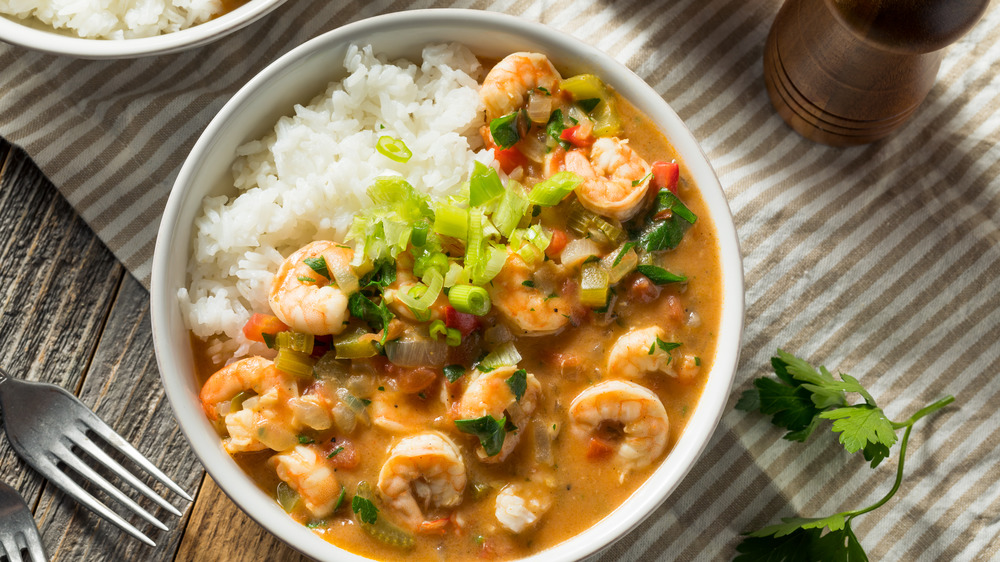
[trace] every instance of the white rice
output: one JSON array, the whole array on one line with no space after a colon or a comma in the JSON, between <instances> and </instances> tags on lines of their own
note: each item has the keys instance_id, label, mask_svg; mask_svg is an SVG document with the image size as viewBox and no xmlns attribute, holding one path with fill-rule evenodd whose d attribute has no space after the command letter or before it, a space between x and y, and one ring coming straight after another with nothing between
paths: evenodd
<instances>
[{"instance_id":1,"label":"white rice","mask_svg":"<svg viewBox=\"0 0 1000 562\"><path fill-rule=\"evenodd\" d=\"M284 257L316 238L342 241L356 213L370 204L366 191L378 175L401 174L416 189L437 197L458 193L477 159L492 165L492 152L483 150L478 128L484 119L476 81L482 69L473 53L461 45L433 45L423 49L421 66L403 60L390 63L366 48L350 47L344 62L348 75L305 106L295 106L293 116L280 118L271 134L240 147L233 168L237 197L206 197L201 215L195 220L196 237L189 267L190 285L178 295L188 327L196 335L216 342L210 353L240 356L261 350L243 338L242 327L253 312L271 312L266 299L275 272ZM383 134L402 139L414 154L406 164L395 162L377 152L374 145Z\"/></svg>"},{"instance_id":2,"label":"white rice","mask_svg":"<svg viewBox=\"0 0 1000 562\"><path fill-rule=\"evenodd\" d=\"M150 37L178 31L207 21L222 12L222 0L0 0L0 13L30 21L34 20L57 30L89 39L128 39Z\"/></svg>"}]
</instances>

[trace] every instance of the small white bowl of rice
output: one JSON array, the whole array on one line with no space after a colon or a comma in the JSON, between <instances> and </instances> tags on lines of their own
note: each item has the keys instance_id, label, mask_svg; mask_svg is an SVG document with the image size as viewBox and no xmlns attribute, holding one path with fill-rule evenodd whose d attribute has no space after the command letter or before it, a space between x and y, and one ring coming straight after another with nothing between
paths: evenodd
<instances>
[{"instance_id":1,"label":"small white bowl of rice","mask_svg":"<svg viewBox=\"0 0 1000 562\"><path fill-rule=\"evenodd\" d=\"M524 559L550 562L580 559L609 547L653 513L681 483L708 444L724 411L736 370L743 325L744 301L742 263L735 229L725 195L712 168L690 131L656 91L620 63L585 43L540 24L505 15L475 10L419 10L381 16L343 26L305 43L274 62L243 87L212 120L184 163L166 206L156 242L151 281L152 326L157 359L166 393L184 434L212 477L242 510L277 537L316 560L367 560L362 556L342 550L287 515L228 455L201 405L191 333L214 342L214 352L226 355L249 353L239 332L250 311L264 301L274 267L293 249L313 239L343 237L355 212L369 205L364 189L387 164L370 156L380 128L404 138L413 154L407 176L417 189L428 191L458 185L474 160L483 160L474 100L469 100L465 67L475 67L476 59L497 60L514 51L544 52L561 71L595 73L659 127L674 148L699 190L714 223L719 247L722 309L715 357L703 391L684 430L662 464L624 503L584 532ZM416 64L390 68L388 62L404 58Z\"/></svg>"},{"instance_id":2,"label":"small white bowl of rice","mask_svg":"<svg viewBox=\"0 0 1000 562\"><path fill-rule=\"evenodd\" d=\"M206 44L225 36L259 19L282 4L285 0L90 0L0 0L0 41L47 53L89 59L121 59L174 53Z\"/></svg>"}]
</instances>

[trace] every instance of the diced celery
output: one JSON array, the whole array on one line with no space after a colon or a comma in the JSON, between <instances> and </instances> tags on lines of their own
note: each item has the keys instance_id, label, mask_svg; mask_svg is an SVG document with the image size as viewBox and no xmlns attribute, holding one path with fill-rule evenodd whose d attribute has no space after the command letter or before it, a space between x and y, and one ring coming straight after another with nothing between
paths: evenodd
<instances>
[{"instance_id":1,"label":"diced celery","mask_svg":"<svg viewBox=\"0 0 1000 562\"><path fill-rule=\"evenodd\" d=\"M287 348L283 348L279 347L278 353L274 361L275 367L282 371L292 375L305 377L312 376L315 360L308 354Z\"/></svg>"},{"instance_id":2,"label":"diced celery","mask_svg":"<svg viewBox=\"0 0 1000 562\"><path fill-rule=\"evenodd\" d=\"M598 261L584 263L581 269L581 283L580 300L581 304L594 308L600 308L606 306L610 281L608 271L603 268Z\"/></svg>"}]
</instances>

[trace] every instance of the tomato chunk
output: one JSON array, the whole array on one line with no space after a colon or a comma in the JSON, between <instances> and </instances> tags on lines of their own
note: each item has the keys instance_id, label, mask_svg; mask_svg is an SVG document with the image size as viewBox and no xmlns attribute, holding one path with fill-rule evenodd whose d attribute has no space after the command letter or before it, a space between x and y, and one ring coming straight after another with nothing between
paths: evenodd
<instances>
[{"instance_id":1,"label":"tomato chunk","mask_svg":"<svg viewBox=\"0 0 1000 562\"><path fill-rule=\"evenodd\" d=\"M586 147L592 145L595 139L593 137L591 128L584 129L582 125L579 124L563 130L560 135L560 139L564 140L577 147Z\"/></svg>"},{"instance_id":2,"label":"tomato chunk","mask_svg":"<svg viewBox=\"0 0 1000 562\"><path fill-rule=\"evenodd\" d=\"M610 457L614 450L614 445L607 440L597 437L591 437L586 454L586 458L589 460L600 460Z\"/></svg>"},{"instance_id":3,"label":"tomato chunk","mask_svg":"<svg viewBox=\"0 0 1000 562\"><path fill-rule=\"evenodd\" d=\"M548 246L545 250L545 254L551 258L560 255L568 242L567 234L562 229L553 229L551 240Z\"/></svg>"},{"instance_id":4,"label":"tomato chunk","mask_svg":"<svg viewBox=\"0 0 1000 562\"><path fill-rule=\"evenodd\" d=\"M463 339L471 333L482 326L478 317L474 315L457 311L453 306L447 306L445 314L445 323L448 328L456 328L461 332Z\"/></svg>"},{"instance_id":5,"label":"tomato chunk","mask_svg":"<svg viewBox=\"0 0 1000 562\"><path fill-rule=\"evenodd\" d=\"M244 336L249 340L265 343L263 333L272 336L280 332L289 330L288 326L275 316L266 314L254 313L243 328Z\"/></svg>"},{"instance_id":6,"label":"tomato chunk","mask_svg":"<svg viewBox=\"0 0 1000 562\"><path fill-rule=\"evenodd\" d=\"M334 468L345 469L352 469L358 466L360 460L356 448L352 442L346 439L336 439L321 448L321 455L327 458L327 463Z\"/></svg>"},{"instance_id":7,"label":"tomato chunk","mask_svg":"<svg viewBox=\"0 0 1000 562\"><path fill-rule=\"evenodd\" d=\"M651 186L658 190L665 188L677 195L677 186L679 178L679 165L674 162L657 161L652 164L652 176Z\"/></svg>"},{"instance_id":8,"label":"tomato chunk","mask_svg":"<svg viewBox=\"0 0 1000 562\"><path fill-rule=\"evenodd\" d=\"M509 148L503 149L496 147L492 148L495 158L504 172L508 174L518 167L523 166L527 164L527 159L515 145Z\"/></svg>"}]
</instances>

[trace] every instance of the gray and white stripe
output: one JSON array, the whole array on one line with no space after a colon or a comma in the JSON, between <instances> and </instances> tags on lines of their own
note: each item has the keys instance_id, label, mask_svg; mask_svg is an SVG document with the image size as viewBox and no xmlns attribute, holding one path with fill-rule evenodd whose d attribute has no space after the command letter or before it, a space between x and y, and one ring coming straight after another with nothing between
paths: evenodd
<instances>
[{"instance_id":1,"label":"gray and white stripe","mask_svg":"<svg viewBox=\"0 0 1000 562\"><path fill-rule=\"evenodd\" d=\"M339 25L381 13L415 8L454 7L502 11L545 23L598 46L637 72L668 100L700 140L725 187L743 246L747 285L747 323L742 360L730 406L754 377L764 375L777 346L859 377L894 418L902 418L944 394L955 394L958 403L913 432L903 491L879 511L856 521L855 528L872 560L1000 559L1000 375L1000 140L1000 9L994 6L971 32L950 48L932 92L914 117L892 138L869 146L841 149L817 145L794 134L773 111L764 89L761 61L764 40L781 2L730 0L570 0L311 2L297 0L216 44L182 54L131 61L95 62L56 57L0 45L0 135L22 146L129 270L146 283L159 215L184 156L210 118L247 79L293 46ZM606 560L731 559L742 532L793 514L820 515L865 505L881 497L889 487L897 459L893 456L875 471L843 453L832 437L818 434L805 444L789 443L760 416L729 409L698 465L665 504L626 538L595 559Z\"/></svg>"}]
</instances>

